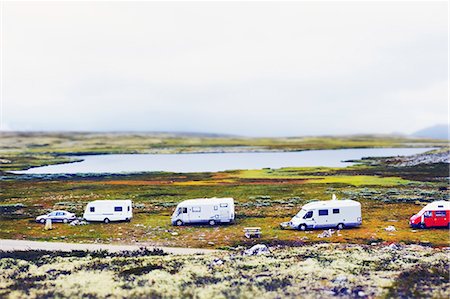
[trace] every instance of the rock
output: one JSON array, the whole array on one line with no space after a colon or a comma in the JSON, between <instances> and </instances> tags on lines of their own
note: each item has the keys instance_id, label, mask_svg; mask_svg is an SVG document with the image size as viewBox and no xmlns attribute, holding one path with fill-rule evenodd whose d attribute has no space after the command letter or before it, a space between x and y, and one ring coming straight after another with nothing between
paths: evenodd
<instances>
[{"instance_id":1,"label":"rock","mask_svg":"<svg viewBox=\"0 0 450 299\"><path fill-rule=\"evenodd\" d=\"M224 264L224 261L218 258L215 258L212 264L214 266L219 266Z\"/></svg>"},{"instance_id":2,"label":"rock","mask_svg":"<svg viewBox=\"0 0 450 299\"><path fill-rule=\"evenodd\" d=\"M383 230L390 232L396 231L396 228L393 226L389 226L387 227Z\"/></svg>"},{"instance_id":3,"label":"rock","mask_svg":"<svg viewBox=\"0 0 450 299\"><path fill-rule=\"evenodd\" d=\"M77 219L73 221L68 224L72 226L83 225L87 225L88 223L86 221Z\"/></svg>"},{"instance_id":4,"label":"rock","mask_svg":"<svg viewBox=\"0 0 450 299\"><path fill-rule=\"evenodd\" d=\"M358 291L357 295L360 297L365 297L365 293L362 291Z\"/></svg>"},{"instance_id":5,"label":"rock","mask_svg":"<svg viewBox=\"0 0 450 299\"><path fill-rule=\"evenodd\" d=\"M320 234L316 237L321 238L328 238L332 236L335 232L334 230L330 229L328 230L324 230L323 233Z\"/></svg>"},{"instance_id":6,"label":"rock","mask_svg":"<svg viewBox=\"0 0 450 299\"><path fill-rule=\"evenodd\" d=\"M215 245L215 243L210 241L211 242L206 243L209 245Z\"/></svg>"},{"instance_id":7,"label":"rock","mask_svg":"<svg viewBox=\"0 0 450 299\"><path fill-rule=\"evenodd\" d=\"M411 156L402 157L398 157L386 160L387 163L398 167L411 166L415 166L421 164L447 163L449 163L450 149L440 149L429 152L418 154Z\"/></svg>"},{"instance_id":8,"label":"rock","mask_svg":"<svg viewBox=\"0 0 450 299\"><path fill-rule=\"evenodd\" d=\"M334 280L334 282L338 283L342 283L347 281L348 280L347 277L343 275L341 275L337 276Z\"/></svg>"},{"instance_id":9,"label":"rock","mask_svg":"<svg viewBox=\"0 0 450 299\"><path fill-rule=\"evenodd\" d=\"M388 246L386 247L392 250L397 250L401 249L401 246L399 244L393 243Z\"/></svg>"},{"instance_id":10,"label":"rock","mask_svg":"<svg viewBox=\"0 0 450 299\"><path fill-rule=\"evenodd\" d=\"M270 254L270 250L269 249L266 245L262 244L259 244L255 245L249 249L245 250L243 254L246 255L250 256L251 255L263 255Z\"/></svg>"},{"instance_id":11,"label":"rock","mask_svg":"<svg viewBox=\"0 0 450 299\"><path fill-rule=\"evenodd\" d=\"M176 232L172 232L171 235L173 236L177 236L179 234Z\"/></svg>"}]
</instances>

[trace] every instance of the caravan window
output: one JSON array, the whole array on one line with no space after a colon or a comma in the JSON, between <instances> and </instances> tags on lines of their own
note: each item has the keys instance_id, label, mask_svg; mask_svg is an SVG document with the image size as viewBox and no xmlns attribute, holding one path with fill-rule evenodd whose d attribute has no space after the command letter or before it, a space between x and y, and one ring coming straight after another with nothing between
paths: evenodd
<instances>
[{"instance_id":1,"label":"caravan window","mask_svg":"<svg viewBox=\"0 0 450 299\"><path fill-rule=\"evenodd\" d=\"M192 210L192 212L201 212L201 208L199 207L193 207Z\"/></svg>"},{"instance_id":2,"label":"caravan window","mask_svg":"<svg viewBox=\"0 0 450 299\"><path fill-rule=\"evenodd\" d=\"M333 214L339 214L340 213L340 209L333 209Z\"/></svg>"},{"instance_id":3,"label":"caravan window","mask_svg":"<svg viewBox=\"0 0 450 299\"><path fill-rule=\"evenodd\" d=\"M307 219L312 218L313 214L313 211L309 211L304 215L303 219Z\"/></svg>"},{"instance_id":4,"label":"caravan window","mask_svg":"<svg viewBox=\"0 0 450 299\"><path fill-rule=\"evenodd\" d=\"M226 203L222 203L221 202L220 207L228 207L228 204Z\"/></svg>"},{"instance_id":5,"label":"caravan window","mask_svg":"<svg viewBox=\"0 0 450 299\"><path fill-rule=\"evenodd\" d=\"M130 206L128 206L127 209L127 211L130 211Z\"/></svg>"},{"instance_id":6,"label":"caravan window","mask_svg":"<svg viewBox=\"0 0 450 299\"><path fill-rule=\"evenodd\" d=\"M90 212L95 212L95 207L90 207Z\"/></svg>"},{"instance_id":7,"label":"caravan window","mask_svg":"<svg viewBox=\"0 0 450 299\"><path fill-rule=\"evenodd\" d=\"M328 210L327 209L325 210L319 210L319 216L324 216L328 215Z\"/></svg>"},{"instance_id":8,"label":"caravan window","mask_svg":"<svg viewBox=\"0 0 450 299\"><path fill-rule=\"evenodd\" d=\"M122 212L122 207L118 206L120 207L114 207L114 211L117 212Z\"/></svg>"},{"instance_id":9,"label":"caravan window","mask_svg":"<svg viewBox=\"0 0 450 299\"><path fill-rule=\"evenodd\" d=\"M218 210L218 206L214 206L214 210Z\"/></svg>"},{"instance_id":10,"label":"caravan window","mask_svg":"<svg viewBox=\"0 0 450 299\"><path fill-rule=\"evenodd\" d=\"M187 213L187 208L185 207L182 208L182 213Z\"/></svg>"},{"instance_id":11,"label":"caravan window","mask_svg":"<svg viewBox=\"0 0 450 299\"><path fill-rule=\"evenodd\" d=\"M446 217L446 212L444 211L437 211L435 212L436 216L437 217Z\"/></svg>"}]
</instances>

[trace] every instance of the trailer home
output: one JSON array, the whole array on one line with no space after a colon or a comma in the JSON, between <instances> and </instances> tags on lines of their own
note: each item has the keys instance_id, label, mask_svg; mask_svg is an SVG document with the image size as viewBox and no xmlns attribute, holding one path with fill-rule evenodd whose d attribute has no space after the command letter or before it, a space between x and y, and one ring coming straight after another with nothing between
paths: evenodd
<instances>
[{"instance_id":1,"label":"trailer home","mask_svg":"<svg viewBox=\"0 0 450 299\"><path fill-rule=\"evenodd\" d=\"M450 201L436 201L427 205L420 211L414 215L410 219L410 226L413 227L427 228L436 227L448 227L450 223Z\"/></svg>"},{"instance_id":2,"label":"trailer home","mask_svg":"<svg viewBox=\"0 0 450 299\"><path fill-rule=\"evenodd\" d=\"M132 200L97 200L88 203L83 214L83 218L88 221L98 221L106 223L113 221L130 221L132 217Z\"/></svg>"},{"instance_id":3,"label":"trailer home","mask_svg":"<svg viewBox=\"0 0 450 299\"><path fill-rule=\"evenodd\" d=\"M171 218L172 224L180 226L185 224L198 223L207 223L212 226L219 223L229 223L233 222L235 217L234 202L234 198L201 198L199 199L194 199L186 200L178 204Z\"/></svg>"},{"instance_id":4,"label":"trailer home","mask_svg":"<svg viewBox=\"0 0 450 299\"><path fill-rule=\"evenodd\" d=\"M346 227L354 227L362 225L361 205L359 202L351 200L337 200L333 193L333 199L326 201L316 201L304 205L297 215L296 215L286 224L292 228L301 230L321 228L333 228L342 229Z\"/></svg>"}]
</instances>

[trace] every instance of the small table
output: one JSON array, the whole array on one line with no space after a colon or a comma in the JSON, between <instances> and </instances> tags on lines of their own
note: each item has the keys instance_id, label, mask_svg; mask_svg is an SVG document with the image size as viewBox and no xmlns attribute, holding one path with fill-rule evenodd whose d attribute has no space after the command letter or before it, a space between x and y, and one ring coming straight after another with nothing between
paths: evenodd
<instances>
[{"instance_id":1,"label":"small table","mask_svg":"<svg viewBox=\"0 0 450 299\"><path fill-rule=\"evenodd\" d=\"M261 228L259 227L245 227L244 229L244 233L245 237L250 238L254 237L256 238L260 238L261 236Z\"/></svg>"}]
</instances>

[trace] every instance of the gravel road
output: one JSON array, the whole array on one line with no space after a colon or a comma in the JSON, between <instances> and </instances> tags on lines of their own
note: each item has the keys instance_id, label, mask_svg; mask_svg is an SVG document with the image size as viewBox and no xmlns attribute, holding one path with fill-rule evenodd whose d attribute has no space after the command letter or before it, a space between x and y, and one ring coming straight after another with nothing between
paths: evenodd
<instances>
[{"instance_id":1,"label":"gravel road","mask_svg":"<svg viewBox=\"0 0 450 299\"><path fill-rule=\"evenodd\" d=\"M0 250L4 251L27 250L39 250L60 251L83 250L88 250L92 251L97 250L107 250L111 252L115 252L127 250L136 250L142 247L146 247L150 249L155 248L155 246L149 246L148 244L122 245L100 244L85 244L75 243L53 242L46 242L22 240L0 239ZM205 254L217 252L217 250L208 249L192 248L161 247L157 247L165 252L178 255L191 254Z\"/></svg>"}]
</instances>

